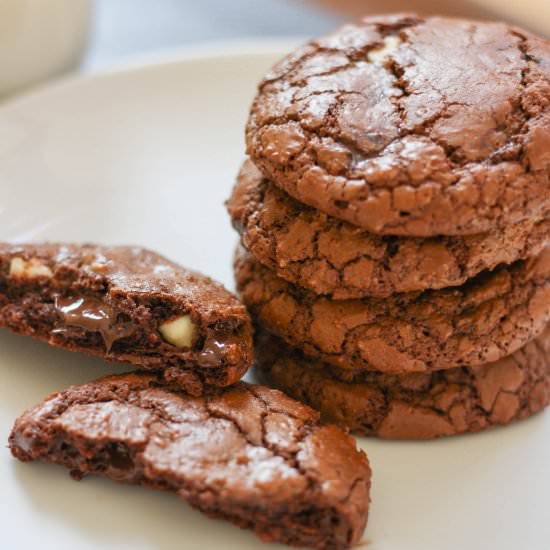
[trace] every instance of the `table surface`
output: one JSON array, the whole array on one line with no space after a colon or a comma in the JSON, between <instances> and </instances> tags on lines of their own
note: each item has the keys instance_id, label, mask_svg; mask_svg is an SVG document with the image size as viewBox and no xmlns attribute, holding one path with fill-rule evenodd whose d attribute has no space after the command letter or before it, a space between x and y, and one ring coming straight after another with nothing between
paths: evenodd
<instances>
[{"instance_id":1,"label":"table surface","mask_svg":"<svg viewBox=\"0 0 550 550\"><path fill-rule=\"evenodd\" d=\"M122 62L126 59L202 43L250 38L313 36L327 32L342 22L363 13L416 9L425 12L436 12L475 17L501 18L522 24L540 33L550 35L550 11L546 0L524 0L520 3L514 0L255 0L154 0L96 0L96 14L88 49L81 66L85 70L97 70Z\"/></svg>"},{"instance_id":2,"label":"table surface","mask_svg":"<svg viewBox=\"0 0 550 550\"><path fill-rule=\"evenodd\" d=\"M327 32L349 16L336 14L320 7L316 7L299 0L239 0L230 2L226 0L154 0L96 0L96 15L90 38L88 50L83 60L82 68L86 70L97 70L119 63L132 57L175 49L179 47L216 41L235 40L250 38L313 36Z\"/></svg>"}]
</instances>

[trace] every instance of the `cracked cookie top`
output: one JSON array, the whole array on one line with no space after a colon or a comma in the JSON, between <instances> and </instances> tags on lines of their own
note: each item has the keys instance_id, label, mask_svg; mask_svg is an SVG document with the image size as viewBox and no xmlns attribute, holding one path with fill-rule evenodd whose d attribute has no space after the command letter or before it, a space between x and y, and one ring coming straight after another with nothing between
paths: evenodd
<instances>
[{"instance_id":1,"label":"cracked cookie top","mask_svg":"<svg viewBox=\"0 0 550 550\"><path fill-rule=\"evenodd\" d=\"M550 326L542 334L511 355L492 363L469 368L463 367L432 372L395 375L365 371L345 371L306 357L298 350L291 349L275 337L261 331L257 335L256 372L264 379L293 397L316 408L325 419L347 427L355 434L392 439L428 439L478 431L497 425L502 425L534 415L550 403Z\"/></svg>"},{"instance_id":2,"label":"cracked cookie top","mask_svg":"<svg viewBox=\"0 0 550 550\"><path fill-rule=\"evenodd\" d=\"M482 271L538 254L550 241L550 218L528 220L497 230L470 236L445 236L426 238L378 236L299 202L262 177L252 162L248 159L243 165L227 207L234 226L241 233L242 243L258 261L284 279L320 295L328 295L338 300L368 297L387 297L391 294L461 285Z\"/></svg>"},{"instance_id":3,"label":"cracked cookie top","mask_svg":"<svg viewBox=\"0 0 550 550\"><path fill-rule=\"evenodd\" d=\"M357 448L354 440L335 426L322 425L316 412L275 390L243 383L199 398L166 389L159 378L142 372L107 377L51 395L42 403L24 413L16 422L10 437L11 452L22 461L42 460L68 466L76 479L93 473L119 481L174 491L191 504L211 516L224 518L255 531L265 540L324 549L345 549L358 542L366 525L369 505L370 469L366 455Z\"/></svg>"},{"instance_id":4,"label":"cracked cookie top","mask_svg":"<svg viewBox=\"0 0 550 550\"><path fill-rule=\"evenodd\" d=\"M260 84L247 127L247 151L266 177L301 201L377 234L419 236L473 234L502 227L550 210L550 43L504 24L402 14L364 19L306 45L278 63Z\"/></svg>"},{"instance_id":5,"label":"cracked cookie top","mask_svg":"<svg viewBox=\"0 0 550 550\"><path fill-rule=\"evenodd\" d=\"M260 264L241 247L235 256L235 275L238 291L256 323L304 352L306 356L320 359L339 368L351 370L372 370L395 374L432 371L465 366L473 366L495 361L516 351L543 331L550 318L550 249L546 249L537 257L498 267L493 271L485 271L461 286L447 289L398 294L385 299L373 298L339 301L316 295L281 279Z\"/></svg>"}]
</instances>

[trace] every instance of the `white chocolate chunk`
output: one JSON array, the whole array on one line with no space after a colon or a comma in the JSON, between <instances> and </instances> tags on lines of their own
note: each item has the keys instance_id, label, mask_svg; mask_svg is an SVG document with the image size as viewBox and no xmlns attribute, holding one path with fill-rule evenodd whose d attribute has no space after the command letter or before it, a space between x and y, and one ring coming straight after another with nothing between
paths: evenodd
<instances>
[{"instance_id":1,"label":"white chocolate chunk","mask_svg":"<svg viewBox=\"0 0 550 550\"><path fill-rule=\"evenodd\" d=\"M95 262L90 265L90 269L96 273L100 273L98 274L104 273L108 271L108 265L105 263Z\"/></svg>"},{"instance_id":2,"label":"white chocolate chunk","mask_svg":"<svg viewBox=\"0 0 550 550\"><path fill-rule=\"evenodd\" d=\"M399 37L389 35L384 40L384 44L381 48L370 51L367 56L368 61L375 64L383 64L386 58L392 53L398 49L401 42Z\"/></svg>"},{"instance_id":3,"label":"white chocolate chunk","mask_svg":"<svg viewBox=\"0 0 550 550\"><path fill-rule=\"evenodd\" d=\"M25 271L25 262L22 258L16 257L11 260L9 272L9 276L22 277Z\"/></svg>"},{"instance_id":4,"label":"white chocolate chunk","mask_svg":"<svg viewBox=\"0 0 550 550\"><path fill-rule=\"evenodd\" d=\"M184 315L173 320L166 322L159 327L159 331L165 341L179 348L190 347L192 346L195 331L195 327L189 315Z\"/></svg>"},{"instance_id":5,"label":"white chocolate chunk","mask_svg":"<svg viewBox=\"0 0 550 550\"><path fill-rule=\"evenodd\" d=\"M19 257L13 257L10 263L9 276L12 277L32 279L35 278L44 277L51 278L53 274L50 268L39 260L34 258L27 261Z\"/></svg>"}]
</instances>

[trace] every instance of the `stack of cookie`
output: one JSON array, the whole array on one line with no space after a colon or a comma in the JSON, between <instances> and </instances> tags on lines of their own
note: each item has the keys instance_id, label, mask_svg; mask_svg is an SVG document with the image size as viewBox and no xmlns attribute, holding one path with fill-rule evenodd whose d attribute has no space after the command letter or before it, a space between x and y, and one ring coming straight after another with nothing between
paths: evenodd
<instances>
[{"instance_id":1,"label":"stack of cookie","mask_svg":"<svg viewBox=\"0 0 550 550\"><path fill-rule=\"evenodd\" d=\"M504 24L397 15L365 19L306 45L276 65L260 84L247 127L248 159L243 166L228 207L243 244L236 254L235 271L238 289L258 325L257 369L264 379L320 410L325 417L351 428L356 433L391 438L430 438L472 431L533 415L550 401L550 257L550 127L550 43Z\"/></svg>"}]
</instances>

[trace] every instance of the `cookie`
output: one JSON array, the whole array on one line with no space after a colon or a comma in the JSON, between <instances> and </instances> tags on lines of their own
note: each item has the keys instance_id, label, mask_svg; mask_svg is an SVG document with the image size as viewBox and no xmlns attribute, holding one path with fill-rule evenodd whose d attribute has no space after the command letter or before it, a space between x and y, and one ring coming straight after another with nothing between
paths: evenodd
<instances>
[{"instance_id":1,"label":"cookie","mask_svg":"<svg viewBox=\"0 0 550 550\"><path fill-rule=\"evenodd\" d=\"M280 61L263 80L252 106L246 133L248 154L267 177L297 200L380 235L426 236L479 234L545 214L550 208L550 42L505 24L403 14L367 18L313 41Z\"/></svg>"},{"instance_id":2,"label":"cookie","mask_svg":"<svg viewBox=\"0 0 550 550\"><path fill-rule=\"evenodd\" d=\"M251 323L245 308L237 298L209 278L181 267L155 253L140 248L63 245L18 245L0 244L0 325L20 334L28 335L63 349L90 353L111 361L134 364L143 368L161 372L167 382L178 385L194 395L199 395L208 387L227 386L239 380L251 365L253 352Z\"/></svg>"},{"instance_id":3,"label":"cookie","mask_svg":"<svg viewBox=\"0 0 550 550\"><path fill-rule=\"evenodd\" d=\"M231 197L227 205L234 225L241 235L243 244L258 261L284 279L319 294L331 296L339 300L360 298L368 296L385 297L398 293L460 285L484 270L493 268L502 263L509 264L539 253L550 241L550 218L539 220L528 220L480 235L430 238L380 237L300 203L263 178L250 160L244 163Z\"/></svg>"},{"instance_id":4,"label":"cookie","mask_svg":"<svg viewBox=\"0 0 550 550\"><path fill-rule=\"evenodd\" d=\"M290 344L301 349L309 356L318 358L341 368L375 370L391 373L422 372L493 362L514 352L543 331L550 318L550 248L537 257L482 273L462 286L443 290L430 290L420 293L397 294L385 299L366 298L361 300L335 301L315 295L284 281L262 266L248 253L241 248L237 253L235 264L236 281L241 297L260 326L281 337Z\"/></svg>"},{"instance_id":5,"label":"cookie","mask_svg":"<svg viewBox=\"0 0 550 550\"><path fill-rule=\"evenodd\" d=\"M371 372L355 372L343 371L315 360L305 358L301 353L288 347L278 339L265 333L259 336L256 348L256 369L261 379L284 391L289 395L319 410L325 419L349 428L356 434L391 439L427 439L479 431L495 425L502 425L534 415L550 403L550 328L546 328L540 336L510 356L489 364L468 368L464 367L427 373L412 373L400 376Z\"/></svg>"},{"instance_id":6,"label":"cookie","mask_svg":"<svg viewBox=\"0 0 550 550\"><path fill-rule=\"evenodd\" d=\"M52 395L41 404L23 414L16 422L9 439L12 454L22 461L39 460L64 465L77 480L88 474L96 474L121 482L144 485L151 488L172 491L207 515L228 520L241 527L253 529L263 540L330 550L348 548L358 542L366 525L369 505L370 469L366 455L357 449L354 440L336 427L320 425L318 413L274 390L242 383L205 397L194 397L159 387L160 379L151 374L135 373L105 378Z\"/></svg>"}]
</instances>

